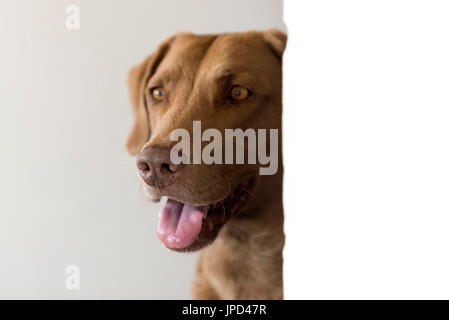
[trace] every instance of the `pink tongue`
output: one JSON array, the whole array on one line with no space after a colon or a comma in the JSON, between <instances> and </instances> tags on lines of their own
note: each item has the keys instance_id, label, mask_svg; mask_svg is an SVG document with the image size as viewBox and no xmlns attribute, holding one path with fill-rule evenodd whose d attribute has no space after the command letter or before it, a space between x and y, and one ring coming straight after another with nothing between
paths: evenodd
<instances>
[{"instance_id":1,"label":"pink tongue","mask_svg":"<svg viewBox=\"0 0 449 320\"><path fill-rule=\"evenodd\" d=\"M191 245L195 241L201 230L203 217L205 217L207 210L207 206L199 206L197 207L181 203L174 200L168 199L162 210L157 229L158 238L169 248L185 248Z\"/></svg>"}]
</instances>

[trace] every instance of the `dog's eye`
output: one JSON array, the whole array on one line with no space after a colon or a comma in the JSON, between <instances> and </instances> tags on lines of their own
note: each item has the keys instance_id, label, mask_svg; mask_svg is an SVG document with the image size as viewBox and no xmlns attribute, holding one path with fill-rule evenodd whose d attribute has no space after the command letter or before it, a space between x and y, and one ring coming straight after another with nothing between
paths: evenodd
<instances>
[{"instance_id":1,"label":"dog's eye","mask_svg":"<svg viewBox=\"0 0 449 320\"><path fill-rule=\"evenodd\" d=\"M164 99L164 90L162 88L158 87L156 88L151 89L151 94L154 99L158 101L160 101Z\"/></svg>"},{"instance_id":2,"label":"dog's eye","mask_svg":"<svg viewBox=\"0 0 449 320\"><path fill-rule=\"evenodd\" d=\"M238 101L242 101L249 97L249 90L242 86L234 86L233 88L232 86L230 93L230 97L234 100Z\"/></svg>"}]
</instances>

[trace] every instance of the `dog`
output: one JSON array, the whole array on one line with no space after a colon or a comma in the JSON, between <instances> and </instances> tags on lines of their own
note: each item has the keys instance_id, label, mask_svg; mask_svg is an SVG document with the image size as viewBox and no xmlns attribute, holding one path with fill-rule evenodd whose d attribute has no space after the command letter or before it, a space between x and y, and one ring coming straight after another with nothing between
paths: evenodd
<instances>
[{"instance_id":1,"label":"dog","mask_svg":"<svg viewBox=\"0 0 449 320\"><path fill-rule=\"evenodd\" d=\"M282 31L274 29L260 31L199 35L188 33L178 33L165 40L156 51L130 70L128 80L131 103L135 122L128 138L126 147L129 153L136 156L140 183L146 196L152 201L157 202L164 196L168 199L161 212L157 233L162 242L171 250L181 252L201 250L193 284L193 298L198 299L283 299L282 254L284 243L282 193L282 156L281 152L277 173L270 175L259 175L260 164L176 164L171 160L170 151L176 142L170 139L171 132L181 127L191 133L193 121L201 121L203 128L215 128L222 132L227 128L281 129L282 111L282 57L288 37ZM278 142L280 147L282 138L280 133Z\"/></svg>"}]
</instances>

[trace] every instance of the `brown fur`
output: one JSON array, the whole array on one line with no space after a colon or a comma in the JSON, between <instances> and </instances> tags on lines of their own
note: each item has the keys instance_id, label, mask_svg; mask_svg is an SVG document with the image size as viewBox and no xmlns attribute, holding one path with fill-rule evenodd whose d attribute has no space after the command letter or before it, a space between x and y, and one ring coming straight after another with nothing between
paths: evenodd
<instances>
[{"instance_id":1,"label":"brown fur","mask_svg":"<svg viewBox=\"0 0 449 320\"><path fill-rule=\"evenodd\" d=\"M157 51L131 70L128 76L135 122L127 144L128 151L135 156L143 147L154 146L172 147L174 143L169 140L170 132L178 127L192 131L192 120L201 120L203 129L216 128L222 131L226 128L281 129L282 97L282 81L281 60L287 37L280 30L271 30L213 35L197 35L186 33L176 34L162 43ZM150 199L157 201L163 196L195 205L217 202L225 198L246 175L257 175L257 186L249 200L242 210L223 226L214 242L202 250L199 258L193 291L195 299L283 299L282 270L282 251L284 242L282 198L282 160L280 156L278 173L272 176L258 176L257 165L189 165L175 184L162 190L152 188L142 182L143 188ZM243 84L253 90L253 95L242 103L230 104L223 94L229 83ZM148 95L149 90L156 86L163 86L167 96L163 103L155 103Z\"/></svg>"}]
</instances>

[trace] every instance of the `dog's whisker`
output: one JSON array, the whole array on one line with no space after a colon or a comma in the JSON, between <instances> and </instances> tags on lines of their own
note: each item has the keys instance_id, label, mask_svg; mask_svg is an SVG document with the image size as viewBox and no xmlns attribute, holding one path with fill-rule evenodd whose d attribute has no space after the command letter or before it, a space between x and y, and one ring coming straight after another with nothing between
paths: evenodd
<instances>
[{"instance_id":1,"label":"dog's whisker","mask_svg":"<svg viewBox=\"0 0 449 320\"><path fill-rule=\"evenodd\" d=\"M223 201L220 201L221 206L222 204L223 209L223 213L224 213L223 217L223 221L221 222L224 222L226 214L226 209L224 204Z\"/></svg>"},{"instance_id":2,"label":"dog's whisker","mask_svg":"<svg viewBox=\"0 0 449 320\"><path fill-rule=\"evenodd\" d=\"M231 184L242 189L245 192L255 199L257 201L261 203L263 202L257 195L248 189L244 187L239 184L232 181L229 181L230 183Z\"/></svg>"}]
</instances>

